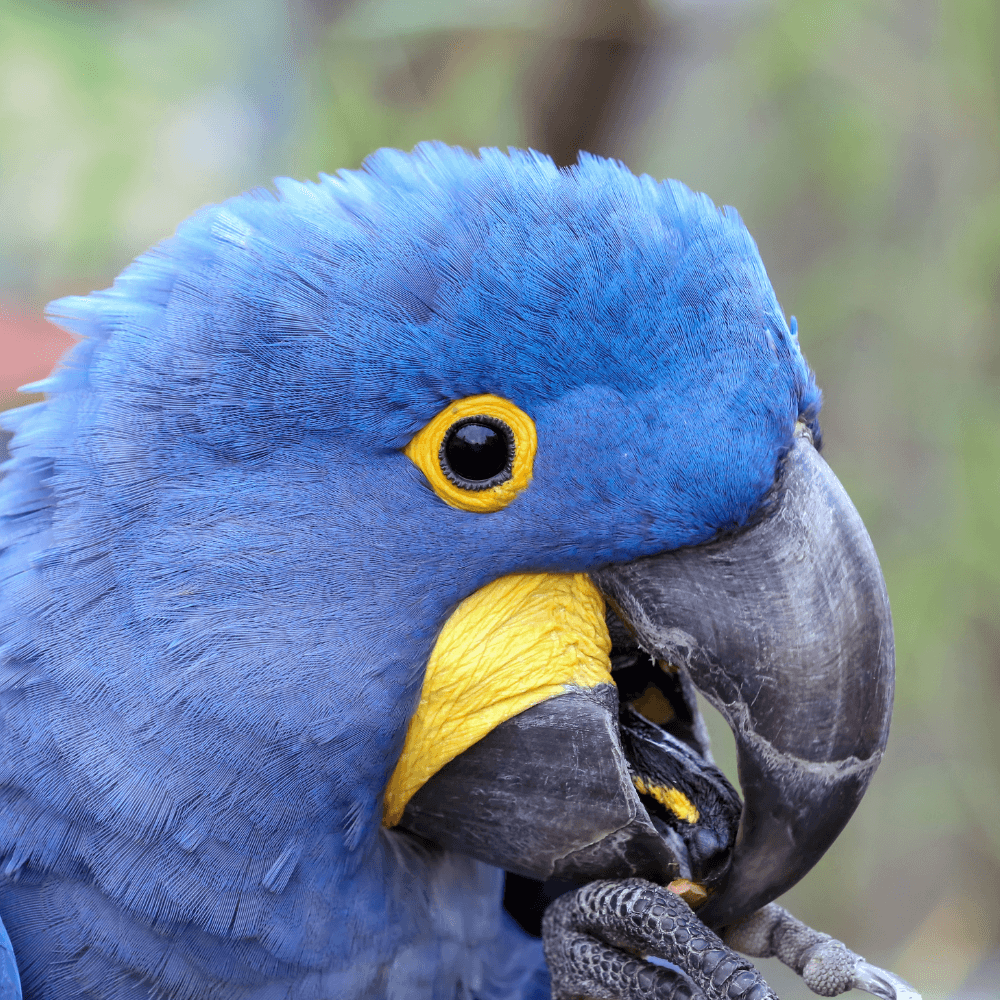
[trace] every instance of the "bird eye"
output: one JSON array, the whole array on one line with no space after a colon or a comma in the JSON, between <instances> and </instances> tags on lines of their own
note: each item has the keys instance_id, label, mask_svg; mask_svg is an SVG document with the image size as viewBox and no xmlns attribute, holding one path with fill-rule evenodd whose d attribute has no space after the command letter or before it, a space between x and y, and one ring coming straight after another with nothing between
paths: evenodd
<instances>
[{"instance_id":1,"label":"bird eye","mask_svg":"<svg viewBox=\"0 0 1000 1000\"><path fill-rule=\"evenodd\" d=\"M484 512L495 511L507 506L530 482L537 438L534 424L530 417L508 400L492 395L480 395L458 400L450 404L417 433L403 451L420 468L439 497L451 506L470 511Z\"/></svg>"},{"instance_id":2,"label":"bird eye","mask_svg":"<svg viewBox=\"0 0 1000 1000\"><path fill-rule=\"evenodd\" d=\"M447 431L439 453L441 468L452 483L465 489L478 490L487 489L509 479L516 449L512 430L502 421L482 414L455 422Z\"/></svg>"}]
</instances>

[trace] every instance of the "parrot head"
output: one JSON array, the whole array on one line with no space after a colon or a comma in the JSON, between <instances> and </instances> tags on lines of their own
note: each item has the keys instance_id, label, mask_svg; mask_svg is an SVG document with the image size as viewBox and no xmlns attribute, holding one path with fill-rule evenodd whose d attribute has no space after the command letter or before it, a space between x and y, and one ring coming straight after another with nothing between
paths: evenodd
<instances>
[{"instance_id":1,"label":"parrot head","mask_svg":"<svg viewBox=\"0 0 1000 1000\"><path fill-rule=\"evenodd\" d=\"M126 810L138 840L175 853L240 842L242 828L257 830L253 865L232 881L280 892L318 870L317 830L330 841L344 879L387 837L416 837L537 880L642 874L658 881L687 876L706 886L705 920L724 924L770 900L803 875L846 824L884 750L892 690L892 633L880 570L857 513L817 452L819 391L740 218L676 182L659 183L593 156L564 171L536 153L464 152L429 143L410 154L381 150L359 171L244 196L200 212L103 292L54 303L52 317L85 338L49 382L45 410L24 420L10 481L41 475L58 500L44 511L47 577L46 628L13 637L22 658L45 663L64 691L87 691L89 713L130 767L113 796L139 801L154 783L170 807ZM699 688L724 715L736 735L743 803L714 766L694 696ZM132 890L129 907L185 893L180 862L146 894ZM99 783L87 807L100 822L109 791ZM16 599L37 610L44 598L28 589ZM212 903L191 918L214 928ZM89 843L92 866L109 844ZM82 734L58 733L62 751Z\"/></svg>"}]
</instances>

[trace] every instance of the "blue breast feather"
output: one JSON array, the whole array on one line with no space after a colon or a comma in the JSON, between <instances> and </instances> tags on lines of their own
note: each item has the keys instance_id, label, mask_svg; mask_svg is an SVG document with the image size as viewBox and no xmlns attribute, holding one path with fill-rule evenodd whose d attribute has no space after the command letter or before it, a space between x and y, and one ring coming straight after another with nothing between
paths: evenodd
<instances>
[{"instance_id":1,"label":"blue breast feather","mask_svg":"<svg viewBox=\"0 0 1000 1000\"><path fill-rule=\"evenodd\" d=\"M736 214L672 181L659 183L593 156L562 172L540 154L486 150L478 156L428 143L407 154L383 149L357 171L250 193L198 213L101 292L52 304L51 317L83 338L44 385L48 400L5 415L16 435L0 493L0 903L29 997L74 998L171 998L524 998L547 995L540 951L500 910L502 874L465 858L434 853L380 827L380 795L397 758L434 638L455 603L496 576L513 571L576 571L700 541L747 521L770 486L797 419L816 420L820 395L774 295L755 246ZM540 437L532 484L509 508L483 516L443 505L399 448L450 400L486 391L508 398L533 417Z\"/></svg>"}]
</instances>

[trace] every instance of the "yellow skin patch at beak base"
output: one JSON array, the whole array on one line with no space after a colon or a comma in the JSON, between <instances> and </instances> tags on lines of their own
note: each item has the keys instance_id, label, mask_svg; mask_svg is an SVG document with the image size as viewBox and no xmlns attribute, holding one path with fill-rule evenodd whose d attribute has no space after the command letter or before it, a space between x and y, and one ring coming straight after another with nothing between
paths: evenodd
<instances>
[{"instance_id":1,"label":"yellow skin patch at beak base","mask_svg":"<svg viewBox=\"0 0 1000 1000\"><path fill-rule=\"evenodd\" d=\"M610 671L611 640L606 626L604 599L587 574L544 574L512 574L492 582L461 602L443 627L428 662L419 705L410 722L402 753L385 791L383 822L388 828L398 823L410 798L435 772L506 720L569 689L614 683Z\"/></svg>"},{"instance_id":2,"label":"yellow skin patch at beak base","mask_svg":"<svg viewBox=\"0 0 1000 1000\"><path fill-rule=\"evenodd\" d=\"M649 795L681 820L688 823L696 823L700 815L697 808L686 795L675 788L647 783L641 776L633 776L633 784L639 793Z\"/></svg>"}]
</instances>

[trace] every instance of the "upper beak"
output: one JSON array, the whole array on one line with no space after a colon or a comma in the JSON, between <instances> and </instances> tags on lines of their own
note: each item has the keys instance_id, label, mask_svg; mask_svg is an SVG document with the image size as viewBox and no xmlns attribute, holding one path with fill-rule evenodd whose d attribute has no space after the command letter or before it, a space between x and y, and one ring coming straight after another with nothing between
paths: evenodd
<instances>
[{"instance_id":1,"label":"upper beak","mask_svg":"<svg viewBox=\"0 0 1000 1000\"><path fill-rule=\"evenodd\" d=\"M702 865L710 892L698 915L712 927L729 924L774 899L802 877L828 848L850 818L880 761L888 735L894 668L892 628L885 586L874 550L857 512L804 429L799 429L765 509L755 524L717 541L604 568L591 577L645 652L679 670L665 687L675 717L657 737L655 727L638 742L626 731L628 712L616 717L617 694L611 682L569 686L502 723L434 773L407 802L401 825L440 843L525 875L584 879L639 874L662 883L679 875L698 878L700 863L685 822L654 813L650 798L638 795L658 773L675 789L689 775L688 793L732 828L737 813L708 754L689 687L694 683L724 716L735 734L743 806L735 832L709 862ZM646 755L639 763L622 749Z\"/></svg>"},{"instance_id":2,"label":"upper beak","mask_svg":"<svg viewBox=\"0 0 1000 1000\"><path fill-rule=\"evenodd\" d=\"M698 912L706 923L716 926L731 923L775 898L800 879L826 851L851 817L882 757L888 735L894 684L893 634L887 594L875 552L860 517L839 482L802 429L783 464L770 509L750 528L716 542L599 570L593 578L629 624L641 646L658 659L684 666L697 686L726 719L735 736L739 777L745 800L728 877Z\"/></svg>"}]
</instances>

